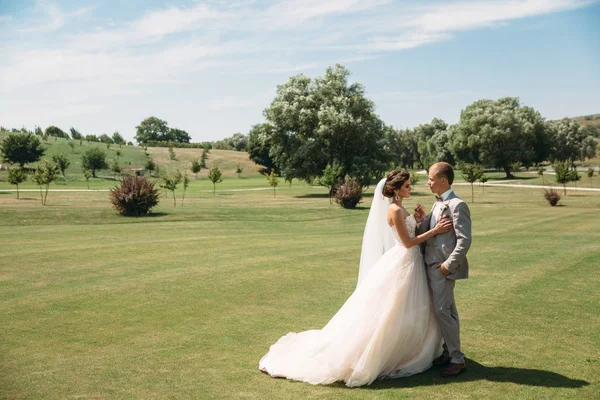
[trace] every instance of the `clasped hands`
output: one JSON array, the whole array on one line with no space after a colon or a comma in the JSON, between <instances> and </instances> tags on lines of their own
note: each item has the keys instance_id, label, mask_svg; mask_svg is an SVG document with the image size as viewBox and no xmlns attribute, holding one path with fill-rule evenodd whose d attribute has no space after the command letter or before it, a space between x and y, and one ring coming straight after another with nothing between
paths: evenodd
<instances>
[{"instance_id":1,"label":"clasped hands","mask_svg":"<svg viewBox=\"0 0 600 400\"><path fill-rule=\"evenodd\" d=\"M445 232L449 231L452 227L452 223L447 216L443 216L441 220L436 224L436 228L440 231L439 233ZM416 208L413 210L415 211L414 216L415 220L419 223L423 221L424 217L426 216L426 212L424 207L422 204L418 203ZM450 272L445 266L444 264L440 264L436 266L444 276L449 276Z\"/></svg>"}]
</instances>

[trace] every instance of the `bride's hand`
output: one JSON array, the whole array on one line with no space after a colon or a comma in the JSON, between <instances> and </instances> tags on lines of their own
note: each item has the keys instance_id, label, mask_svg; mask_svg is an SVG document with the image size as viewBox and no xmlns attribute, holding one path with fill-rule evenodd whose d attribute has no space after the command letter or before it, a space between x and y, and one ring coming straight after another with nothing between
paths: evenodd
<instances>
[{"instance_id":1,"label":"bride's hand","mask_svg":"<svg viewBox=\"0 0 600 400\"><path fill-rule=\"evenodd\" d=\"M425 210L422 204L419 203L415 209L414 217L416 221L420 223L424 218L426 214Z\"/></svg>"},{"instance_id":2,"label":"bride's hand","mask_svg":"<svg viewBox=\"0 0 600 400\"><path fill-rule=\"evenodd\" d=\"M446 216L444 216L441 220L437 222L436 226L434 228L436 235L439 234L447 232L453 229L453 221L451 220Z\"/></svg>"}]
</instances>

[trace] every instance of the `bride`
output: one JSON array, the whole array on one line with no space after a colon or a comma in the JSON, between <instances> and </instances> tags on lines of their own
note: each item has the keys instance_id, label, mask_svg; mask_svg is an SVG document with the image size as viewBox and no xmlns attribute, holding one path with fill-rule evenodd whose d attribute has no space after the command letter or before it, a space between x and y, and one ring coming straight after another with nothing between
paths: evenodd
<instances>
[{"instance_id":1,"label":"bride","mask_svg":"<svg viewBox=\"0 0 600 400\"><path fill-rule=\"evenodd\" d=\"M404 377L419 373L429 368L433 359L442 354L441 335L432 307L423 259L418 245L434 235L449 231L453 222L443 219L429 232L415 237L416 218L408 213L402 204L404 199L410 197L411 189L410 174L404 170L394 170L377 185L364 233L358 283L354 292L323 329L288 334L279 339L259 362L259 369L274 377L281 377L316 384L330 384L337 381L343 381L351 387L371 384L376 379Z\"/></svg>"}]
</instances>

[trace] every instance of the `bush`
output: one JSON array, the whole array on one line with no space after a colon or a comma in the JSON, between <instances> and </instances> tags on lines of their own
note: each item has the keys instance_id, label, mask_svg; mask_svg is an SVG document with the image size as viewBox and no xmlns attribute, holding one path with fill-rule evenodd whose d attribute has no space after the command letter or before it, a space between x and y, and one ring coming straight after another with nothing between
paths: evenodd
<instances>
[{"instance_id":1,"label":"bush","mask_svg":"<svg viewBox=\"0 0 600 400\"><path fill-rule=\"evenodd\" d=\"M363 190L361 185L358 179L346 177L345 181L338 187L335 193L335 199L336 203L340 204L343 208L350 209L354 209L357 205L362 200L363 194Z\"/></svg>"},{"instance_id":2,"label":"bush","mask_svg":"<svg viewBox=\"0 0 600 400\"><path fill-rule=\"evenodd\" d=\"M109 197L111 202L121 215L128 216L138 216L145 215L149 212L151 208L157 205L159 194L154 183L141 176L124 176L120 186L116 186L110 190Z\"/></svg>"},{"instance_id":3,"label":"bush","mask_svg":"<svg viewBox=\"0 0 600 400\"><path fill-rule=\"evenodd\" d=\"M552 189L548 190L544 190L544 198L548 201L551 206L556 206L559 201L561 198L560 194L556 191Z\"/></svg>"}]
</instances>

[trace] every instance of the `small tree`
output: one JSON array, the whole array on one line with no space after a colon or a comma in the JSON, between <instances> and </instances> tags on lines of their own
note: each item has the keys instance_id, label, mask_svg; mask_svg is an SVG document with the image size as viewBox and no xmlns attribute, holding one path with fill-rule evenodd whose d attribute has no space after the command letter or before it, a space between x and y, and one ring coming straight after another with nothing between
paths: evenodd
<instances>
[{"instance_id":1,"label":"small tree","mask_svg":"<svg viewBox=\"0 0 600 400\"><path fill-rule=\"evenodd\" d=\"M593 167L589 167L587 171L587 175L590 179L590 187L593 187L593 182L592 178L593 178L595 172Z\"/></svg>"},{"instance_id":2,"label":"small tree","mask_svg":"<svg viewBox=\"0 0 600 400\"><path fill-rule=\"evenodd\" d=\"M68 158L64 155L63 154L59 154L57 155L53 155L52 158L53 162L57 165L61 173L62 178L64 181L65 177L65 170L70 166L70 162Z\"/></svg>"},{"instance_id":3,"label":"small tree","mask_svg":"<svg viewBox=\"0 0 600 400\"><path fill-rule=\"evenodd\" d=\"M271 170L270 174L267 175L265 174L267 180L270 186L273 188L274 196L275 198L276 192L276 188L278 185L278 180L274 170Z\"/></svg>"},{"instance_id":4,"label":"small tree","mask_svg":"<svg viewBox=\"0 0 600 400\"><path fill-rule=\"evenodd\" d=\"M181 182L182 178L181 172L178 169L172 177L167 174L163 174L161 178L163 182L160 187L172 192L174 202L174 206L176 207L176 203L175 190L177 189L177 185Z\"/></svg>"},{"instance_id":5,"label":"small tree","mask_svg":"<svg viewBox=\"0 0 600 400\"><path fill-rule=\"evenodd\" d=\"M43 162L38 163L32 177L40 189L40 193L42 205L47 205L47 196L50 184L55 181L59 174L59 169L57 165L51 163L46 160L41 161Z\"/></svg>"},{"instance_id":6,"label":"small tree","mask_svg":"<svg viewBox=\"0 0 600 400\"><path fill-rule=\"evenodd\" d=\"M413 172L410 173L411 184L412 185L414 190L414 186L420 181L420 178L417 173L413 171Z\"/></svg>"},{"instance_id":7,"label":"small tree","mask_svg":"<svg viewBox=\"0 0 600 400\"><path fill-rule=\"evenodd\" d=\"M575 166L573 166L571 170L569 172L569 181L573 182L575 183L576 191L577 189L577 182L581 180L581 177L578 172Z\"/></svg>"},{"instance_id":8,"label":"small tree","mask_svg":"<svg viewBox=\"0 0 600 400\"><path fill-rule=\"evenodd\" d=\"M335 193L337 187L340 183L340 175L342 171L342 166L335 162L332 164L328 164L324 170L322 175L318 181L321 186L326 186L329 190L329 199L331 205L333 202L333 197Z\"/></svg>"},{"instance_id":9,"label":"small tree","mask_svg":"<svg viewBox=\"0 0 600 400\"><path fill-rule=\"evenodd\" d=\"M146 161L145 165L145 169L151 172L155 171L156 167L156 165L152 159L150 158Z\"/></svg>"},{"instance_id":10,"label":"small tree","mask_svg":"<svg viewBox=\"0 0 600 400\"><path fill-rule=\"evenodd\" d=\"M201 166L198 160L193 160L192 163L191 167L191 171L195 174L195 179L197 179L197 175L201 170Z\"/></svg>"},{"instance_id":11,"label":"small tree","mask_svg":"<svg viewBox=\"0 0 600 400\"><path fill-rule=\"evenodd\" d=\"M71 141L70 142L69 140L68 145L72 150L72 153L74 153L75 144Z\"/></svg>"},{"instance_id":12,"label":"small tree","mask_svg":"<svg viewBox=\"0 0 600 400\"><path fill-rule=\"evenodd\" d=\"M243 168L240 167L240 164L237 164L236 173L237 175L238 173L238 178L241 178L241 175L243 171Z\"/></svg>"},{"instance_id":13,"label":"small tree","mask_svg":"<svg viewBox=\"0 0 600 400\"><path fill-rule=\"evenodd\" d=\"M88 190L90 189L89 184L89 180L92 176L92 175L91 171L90 171L86 169L83 170L84 178L85 178Z\"/></svg>"},{"instance_id":14,"label":"small tree","mask_svg":"<svg viewBox=\"0 0 600 400\"><path fill-rule=\"evenodd\" d=\"M25 182L27 179L27 174L24 169L20 167L15 167L17 168L13 168L9 169L8 176L8 182L11 184L16 185L17 189L17 199L19 199L19 184Z\"/></svg>"},{"instance_id":15,"label":"small tree","mask_svg":"<svg viewBox=\"0 0 600 400\"><path fill-rule=\"evenodd\" d=\"M479 178L480 183L481 182L483 190L483 193L485 190L485 183L490 179L487 176L483 175Z\"/></svg>"},{"instance_id":16,"label":"small tree","mask_svg":"<svg viewBox=\"0 0 600 400\"><path fill-rule=\"evenodd\" d=\"M464 163L461 168L461 172L465 180L471 184L472 194L472 201L474 204L474 194L473 183L480 179L484 175L484 170L482 166L476 164Z\"/></svg>"},{"instance_id":17,"label":"small tree","mask_svg":"<svg viewBox=\"0 0 600 400\"><path fill-rule=\"evenodd\" d=\"M208 175L209 179L213 184L213 194L216 194L216 184L222 182L222 174L218 167L216 166L212 168L211 168Z\"/></svg>"},{"instance_id":18,"label":"small tree","mask_svg":"<svg viewBox=\"0 0 600 400\"><path fill-rule=\"evenodd\" d=\"M542 184L545 185L544 175L545 169L541 166L537 168L537 173L542 179Z\"/></svg>"},{"instance_id":19,"label":"small tree","mask_svg":"<svg viewBox=\"0 0 600 400\"><path fill-rule=\"evenodd\" d=\"M183 192L181 204L183 205L184 200L186 191L189 186L190 181L188 177L187 176L187 172L185 172L183 178Z\"/></svg>"},{"instance_id":20,"label":"small tree","mask_svg":"<svg viewBox=\"0 0 600 400\"><path fill-rule=\"evenodd\" d=\"M83 135L77 130L73 127L70 128L71 137L75 140L81 140L83 137Z\"/></svg>"},{"instance_id":21,"label":"small tree","mask_svg":"<svg viewBox=\"0 0 600 400\"><path fill-rule=\"evenodd\" d=\"M554 164L555 175L555 179L557 183L562 184L564 189L564 195L567 196L566 185L569 181L570 183L571 175L569 168L570 161L559 161Z\"/></svg>"},{"instance_id":22,"label":"small tree","mask_svg":"<svg viewBox=\"0 0 600 400\"><path fill-rule=\"evenodd\" d=\"M513 175L516 177L516 173L520 170L521 167L521 163L519 162L515 162L511 164L510 167L511 170Z\"/></svg>"},{"instance_id":23,"label":"small tree","mask_svg":"<svg viewBox=\"0 0 600 400\"><path fill-rule=\"evenodd\" d=\"M31 133L27 132L28 133L12 133L6 136L0 143L0 152L4 161L9 163L16 164L23 168L24 164L38 161L43 155L45 151L38 137Z\"/></svg>"},{"instance_id":24,"label":"small tree","mask_svg":"<svg viewBox=\"0 0 600 400\"><path fill-rule=\"evenodd\" d=\"M122 136L118 131L115 131L112 136L112 140L115 144L119 145L119 148L121 148L122 144L125 144L125 140Z\"/></svg>"},{"instance_id":25,"label":"small tree","mask_svg":"<svg viewBox=\"0 0 600 400\"><path fill-rule=\"evenodd\" d=\"M96 170L108 169L108 165L106 161L105 154L103 151L96 147L92 148L87 150L82 156L82 165L83 169L89 170L92 172L92 176L96 177Z\"/></svg>"},{"instance_id":26,"label":"small tree","mask_svg":"<svg viewBox=\"0 0 600 400\"><path fill-rule=\"evenodd\" d=\"M205 148L203 148L203 150L201 154L200 160L200 164L201 168L207 168L206 164L207 156L207 149Z\"/></svg>"},{"instance_id":27,"label":"small tree","mask_svg":"<svg viewBox=\"0 0 600 400\"><path fill-rule=\"evenodd\" d=\"M285 174L284 181L289 183L289 186L291 189L293 180L294 179L292 175L291 174L287 174L286 176Z\"/></svg>"},{"instance_id":28,"label":"small tree","mask_svg":"<svg viewBox=\"0 0 600 400\"><path fill-rule=\"evenodd\" d=\"M121 173L122 170L118 163L118 158L116 158L114 159L110 169L113 173L113 179L117 180L116 179L116 176Z\"/></svg>"},{"instance_id":29,"label":"small tree","mask_svg":"<svg viewBox=\"0 0 600 400\"><path fill-rule=\"evenodd\" d=\"M173 148L173 147L172 143L169 147L169 155L171 160L176 160L176 155Z\"/></svg>"}]
</instances>

